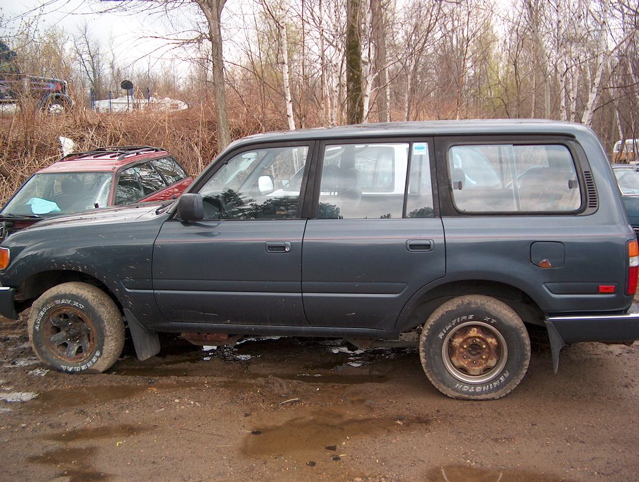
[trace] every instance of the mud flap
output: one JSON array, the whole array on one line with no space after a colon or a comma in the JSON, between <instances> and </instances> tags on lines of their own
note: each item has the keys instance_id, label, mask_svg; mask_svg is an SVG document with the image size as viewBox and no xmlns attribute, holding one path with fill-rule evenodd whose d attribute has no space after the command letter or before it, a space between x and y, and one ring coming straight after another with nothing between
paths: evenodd
<instances>
[{"instance_id":1,"label":"mud flap","mask_svg":"<svg viewBox=\"0 0 639 482\"><path fill-rule=\"evenodd\" d=\"M156 355L160 350L160 343L158 333L147 330L135 317L128 309L124 309L125 316L133 342L138 360L146 360Z\"/></svg>"},{"instance_id":2,"label":"mud flap","mask_svg":"<svg viewBox=\"0 0 639 482\"><path fill-rule=\"evenodd\" d=\"M552 358L553 362L553 368L555 375L558 371L560 351L566 344L563 338L554 325L547 320L545 322L551 345Z\"/></svg>"}]
</instances>

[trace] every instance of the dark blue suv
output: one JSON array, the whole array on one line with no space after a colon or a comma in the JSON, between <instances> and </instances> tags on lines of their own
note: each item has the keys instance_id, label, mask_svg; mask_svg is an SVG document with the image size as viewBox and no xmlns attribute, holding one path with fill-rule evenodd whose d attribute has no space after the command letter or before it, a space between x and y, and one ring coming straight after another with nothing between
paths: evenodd
<instances>
[{"instance_id":1,"label":"dark blue suv","mask_svg":"<svg viewBox=\"0 0 639 482\"><path fill-rule=\"evenodd\" d=\"M551 342L555 369L562 346L579 341L630 342L639 338L639 316L629 313L637 283L639 252L610 165L594 133L580 125L541 121L489 121L481 120L367 125L257 135L235 142L212 163L177 201L162 206L117 208L52 219L10 236L0 248L0 314L14 319L18 311L30 306L29 331L35 352L44 362L64 372L104 372L119 359L127 328L141 360L154 355L160 350L159 332L177 332L190 341L210 344L246 335L315 336L396 341L416 345L427 377L444 395L466 399L496 399L509 393L525 377L531 353L527 325L545 327Z\"/></svg>"}]
</instances>

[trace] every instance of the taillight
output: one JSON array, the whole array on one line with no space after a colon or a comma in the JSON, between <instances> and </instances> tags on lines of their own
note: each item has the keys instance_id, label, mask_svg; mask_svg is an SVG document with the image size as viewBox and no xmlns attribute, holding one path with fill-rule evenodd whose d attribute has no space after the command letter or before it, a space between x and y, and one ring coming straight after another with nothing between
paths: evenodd
<instances>
[{"instance_id":1,"label":"taillight","mask_svg":"<svg viewBox=\"0 0 639 482\"><path fill-rule=\"evenodd\" d=\"M7 248L1 248L0 246L0 270L3 270L7 268L9 264L10 260L10 250Z\"/></svg>"},{"instance_id":2,"label":"taillight","mask_svg":"<svg viewBox=\"0 0 639 482\"><path fill-rule=\"evenodd\" d=\"M627 243L628 251L628 258L629 264L627 285L626 292L627 295L633 295L636 293L639 273L639 246L637 240L632 240Z\"/></svg>"}]
</instances>

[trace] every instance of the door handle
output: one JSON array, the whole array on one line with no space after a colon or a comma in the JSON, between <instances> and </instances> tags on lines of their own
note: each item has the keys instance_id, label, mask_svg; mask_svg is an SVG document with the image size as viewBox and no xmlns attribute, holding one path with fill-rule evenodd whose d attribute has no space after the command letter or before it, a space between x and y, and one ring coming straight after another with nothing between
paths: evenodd
<instances>
[{"instance_id":1,"label":"door handle","mask_svg":"<svg viewBox=\"0 0 639 482\"><path fill-rule=\"evenodd\" d=\"M291 242L266 242L266 251L270 253L286 253L290 252L291 248Z\"/></svg>"},{"instance_id":2,"label":"door handle","mask_svg":"<svg viewBox=\"0 0 639 482\"><path fill-rule=\"evenodd\" d=\"M434 246L434 240L408 240L406 244L407 250L413 252L417 252L432 251Z\"/></svg>"}]
</instances>

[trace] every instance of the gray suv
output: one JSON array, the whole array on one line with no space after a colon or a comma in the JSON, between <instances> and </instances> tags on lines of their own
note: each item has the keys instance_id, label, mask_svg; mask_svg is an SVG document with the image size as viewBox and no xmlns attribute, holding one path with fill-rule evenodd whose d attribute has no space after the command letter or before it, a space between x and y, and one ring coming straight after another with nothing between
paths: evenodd
<instances>
[{"instance_id":1,"label":"gray suv","mask_svg":"<svg viewBox=\"0 0 639 482\"><path fill-rule=\"evenodd\" d=\"M365 125L257 135L235 142L212 163L177 201L153 207L143 206L109 209L44 221L7 238L0 249L0 314L11 318L30 305L29 334L38 357L58 370L74 373L107 371L119 358L128 329L139 358L145 359L159 353L159 332L181 333L190 342L212 344L246 335L310 336L393 341L419 347L419 356L427 377L444 395L464 399L496 399L512 391L526 374L530 357L529 325L547 329L556 370L562 346L581 341L630 342L639 338L639 315L629 313L637 283L639 253L610 164L594 133L580 125L541 121L481 121Z\"/></svg>"}]
</instances>

